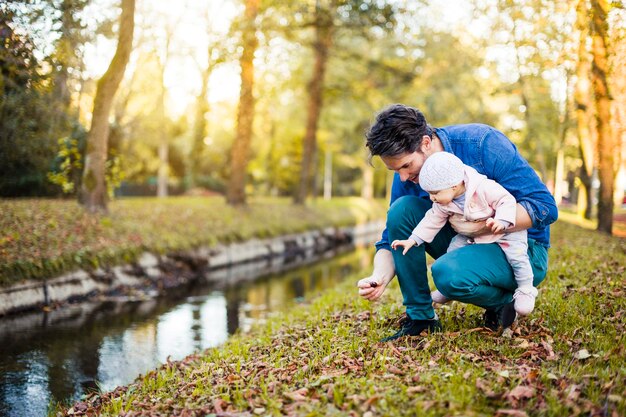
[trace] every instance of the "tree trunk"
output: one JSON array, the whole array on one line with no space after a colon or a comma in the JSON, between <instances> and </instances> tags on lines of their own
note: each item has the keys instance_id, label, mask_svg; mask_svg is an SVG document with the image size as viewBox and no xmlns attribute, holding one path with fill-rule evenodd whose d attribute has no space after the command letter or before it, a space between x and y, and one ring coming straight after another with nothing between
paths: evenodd
<instances>
[{"instance_id":1,"label":"tree trunk","mask_svg":"<svg viewBox=\"0 0 626 417\"><path fill-rule=\"evenodd\" d=\"M201 91L196 100L196 113L194 122L191 152L189 156L190 166L188 178L189 180L188 187L192 188L196 186L198 178L198 173L202 151L205 145L204 140L208 133L206 116L209 111L209 107L207 95L208 91L208 85L213 66L210 64L203 73L202 80Z\"/></svg>"},{"instance_id":2,"label":"tree trunk","mask_svg":"<svg viewBox=\"0 0 626 417\"><path fill-rule=\"evenodd\" d=\"M578 215L586 219L591 219L593 204L593 193L592 186L593 172L588 173L588 167L584 159L582 148L580 148L580 157L582 161L582 164L579 171L579 178L580 182L578 195L577 210Z\"/></svg>"},{"instance_id":3,"label":"tree trunk","mask_svg":"<svg viewBox=\"0 0 626 417\"><path fill-rule=\"evenodd\" d=\"M307 123L305 135L303 141L303 152L299 186L294 197L294 203L299 204L304 204L310 188L312 179L313 165L316 161L317 143L317 129L323 103L323 90L324 78L328 57L328 53L332 43L332 19L327 10L323 10L318 6L316 9L316 22L315 26L316 34L316 41L314 46L315 62L312 78L308 86L309 94Z\"/></svg>"},{"instance_id":4,"label":"tree trunk","mask_svg":"<svg viewBox=\"0 0 626 417\"><path fill-rule=\"evenodd\" d=\"M564 107L564 112L560 117L560 137L557 155L557 161L555 171L554 197L557 205L561 204L563 197L563 186L565 182L565 152L564 150L568 131L570 123L569 124L570 116L570 107L566 104ZM568 70L566 81L566 87L567 91L571 91L570 84L570 74ZM566 98L566 103L569 103L569 97Z\"/></svg>"},{"instance_id":5,"label":"tree trunk","mask_svg":"<svg viewBox=\"0 0 626 417\"><path fill-rule=\"evenodd\" d=\"M105 179L105 166L107 154L107 141L109 130L108 118L115 94L124 74L132 48L134 25L135 0L122 0L122 10L120 21L119 37L116 52L106 72L98 82L94 104L91 127L87 139L87 147L80 200L89 212L105 212L108 197Z\"/></svg>"},{"instance_id":6,"label":"tree trunk","mask_svg":"<svg viewBox=\"0 0 626 417\"><path fill-rule=\"evenodd\" d=\"M561 204L563 197L564 168L564 150L561 146L557 153L557 161L555 171L554 197L557 205Z\"/></svg>"},{"instance_id":7,"label":"tree trunk","mask_svg":"<svg viewBox=\"0 0 626 417\"><path fill-rule=\"evenodd\" d=\"M363 170L363 182L361 194L362 198L367 199L372 199L374 195L374 169L369 163L365 163Z\"/></svg>"},{"instance_id":8,"label":"tree trunk","mask_svg":"<svg viewBox=\"0 0 626 417\"><path fill-rule=\"evenodd\" d=\"M332 197L332 153L330 150L326 150L325 160L324 181L324 200L330 200Z\"/></svg>"},{"instance_id":9,"label":"tree trunk","mask_svg":"<svg viewBox=\"0 0 626 417\"><path fill-rule=\"evenodd\" d=\"M592 175L594 167L594 142L589 125L591 101L589 93L590 66L587 48L587 38L589 31L587 0L579 0L577 7L577 13L576 26L579 33L578 50L578 59L576 69L576 83L574 95L576 123L580 154L582 164L579 177L580 181L578 205L578 213L587 219L591 219L592 205Z\"/></svg>"},{"instance_id":10,"label":"tree trunk","mask_svg":"<svg viewBox=\"0 0 626 417\"><path fill-rule=\"evenodd\" d=\"M259 0L245 0L245 21L250 25L243 30L243 51L240 59L241 73L241 88L237 119L237 127L235 140L231 152L231 173L227 197L227 202L232 205L243 205L246 201L245 191L246 175L254 116L254 99L253 95L254 75L254 54L258 44L254 22L258 13Z\"/></svg>"},{"instance_id":11,"label":"tree trunk","mask_svg":"<svg viewBox=\"0 0 626 417\"><path fill-rule=\"evenodd\" d=\"M593 46L592 81L595 97L597 130L598 134L597 148L599 165L598 169L600 184L598 211L598 230L611 234L612 230L614 203L613 199L615 174L615 165L614 154L617 150L614 141L610 122L611 116L611 98L608 85L608 24L607 19L608 5L606 0L592 0L592 42Z\"/></svg>"},{"instance_id":12,"label":"tree trunk","mask_svg":"<svg viewBox=\"0 0 626 417\"><path fill-rule=\"evenodd\" d=\"M164 82L164 75L167 62L167 58L169 46L169 35L166 48L166 56L161 64L160 83L160 92L157 112L161 128L159 134L159 142L158 151L159 163L157 175L157 197L164 198L168 196L168 146L169 148L168 140L167 127L165 115L165 100L166 90Z\"/></svg>"}]
</instances>

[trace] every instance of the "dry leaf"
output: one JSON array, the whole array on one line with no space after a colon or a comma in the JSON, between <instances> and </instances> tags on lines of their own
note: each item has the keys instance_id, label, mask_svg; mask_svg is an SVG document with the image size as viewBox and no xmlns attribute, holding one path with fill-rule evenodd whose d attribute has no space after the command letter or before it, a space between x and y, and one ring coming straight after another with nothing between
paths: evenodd
<instances>
[{"instance_id":1,"label":"dry leaf","mask_svg":"<svg viewBox=\"0 0 626 417\"><path fill-rule=\"evenodd\" d=\"M534 388L522 385L519 385L508 393L506 396L510 399L513 399L517 400L525 398L531 398L533 397L535 393L535 389Z\"/></svg>"},{"instance_id":2,"label":"dry leaf","mask_svg":"<svg viewBox=\"0 0 626 417\"><path fill-rule=\"evenodd\" d=\"M587 349L582 349L580 350L574 354L574 358L581 360L587 359L587 358L591 357L591 355L588 351Z\"/></svg>"},{"instance_id":3,"label":"dry leaf","mask_svg":"<svg viewBox=\"0 0 626 417\"><path fill-rule=\"evenodd\" d=\"M407 393L409 394L418 393L424 392L426 389L425 387L421 386L412 386L407 389Z\"/></svg>"},{"instance_id":4,"label":"dry leaf","mask_svg":"<svg viewBox=\"0 0 626 417\"><path fill-rule=\"evenodd\" d=\"M496 411L496 417L501 416L505 416L524 417L528 417L528 415L525 411L521 410L511 409L501 409Z\"/></svg>"},{"instance_id":5,"label":"dry leaf","mask_svg":"<svg viewBox=\"0 0 626 417\"><path fill-rule=\"evenodd\" d=\"M302 388L295 391L288 393L283 394L288 398L295 402L300 401L304 401L308 398L305 396L309 393L307 388Z\"/></svg>"}]
</instances>

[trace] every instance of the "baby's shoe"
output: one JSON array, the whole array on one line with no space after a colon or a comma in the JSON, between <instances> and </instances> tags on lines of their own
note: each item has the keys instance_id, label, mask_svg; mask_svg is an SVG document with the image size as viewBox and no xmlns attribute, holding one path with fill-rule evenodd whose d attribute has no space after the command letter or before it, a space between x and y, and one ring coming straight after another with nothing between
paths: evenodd
<instances>
[{"instance_id":1,"label":"baby's shoe","mask_svg":"<svg viewBox=\"0 0 626 417\"><path fill-rule=\"evenodd\" d=\"M431 297L434 302L440 304L444 304L451 300L449 299L443 295L440 291L436 290L432 292L431 293Z\"/></svg>"},{"instance_id":2,"label":"baby's shoe","mask_svg":"<svg viewBox=\"0 0 626 417\"><path fill-rule=\"evenodd\" d=\"M535 303L535 299L538 295L538 291L535 287L531 286L524 286L517 288L513 296L515 310L520 316L524 316L529 315L533 311Z\"/></svg>"}]
</instances>

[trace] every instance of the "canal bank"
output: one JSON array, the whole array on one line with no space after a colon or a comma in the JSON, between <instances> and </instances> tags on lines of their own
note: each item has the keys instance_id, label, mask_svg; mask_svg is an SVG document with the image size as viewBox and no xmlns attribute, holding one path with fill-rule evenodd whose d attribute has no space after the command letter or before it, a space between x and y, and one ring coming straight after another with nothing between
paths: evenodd
<instances>
[{"instance_id":1,"label":"canal bank","mask_svg":"<svg viewBox=\"0 0 626 417\"><path fill-rule=\"evenodd\" d=\"M181 200L150 208L146 202L118 202L120 210L112 213L110 218L85 218L80 225L85 235L83 246L77 249L73 239L83 239L83 235L68 235L67 231L62 232L58 230L79 227L73 223L62 224L60 214L54 212L74 207L56 206L56 202L40 207L47 217L36 220L41 223L37 234L42 238L38 240L19 231L27 220L25 215L14 215L13 221L2 226L15 237L4 242L2 249L9 261L3 267L4 275L16 265L31 265L34 276L30 279L15 279L10 275L3 277L4 282L15 282L0 287L0 316L32 309L53 309L69 302L76 302L97 297L125 297L129 299L153 297L171 288L186 284L203 276L207 271L264 259L274 259L274 263L304 255L324 252L330 248L352 242L370 233L379 233L383 226L380 221L371 221L372 216L378 209L377 204L365 205L358 216L340 204L353 204L352 200L339 203L335 206L300 209L270 201L252 205L249 209L229 212L236 209L219 206L220 201ZM136 229L137 213L144 213L141 229ZM207 215L205 211L209 206L224 213ZM106 254L119 252L116 245L124 248L120 254L108 258ZM3 208L18 211L14 206L25 202L18 202ZM37 260L36 256L27 254L25 247L42 257ZM310 229L297 233L288 232L301 229L304 224ZM27 213L39 212L30 203ZM65 252L71 254L74 250L77 256L53 255ZM57 268L69 270L59 274L51 273ZM45 251L55 246L60 247L48 255ZM56 264L53 259L70 259ZM192 244L208 240L210 244ZM162 213L151 219L153 212ZM258 238L269 234L273 236L263 239ZM234 242L226 245L216 242ZM94 242L105 245L99 248ZM36 200L33 204L44 204ZM128 217L131 211L135 217ZM293 222L299 217L301 222Z\"/></svg>"},{"instance_id":2,"label":"canal bank","mask_svg":"<svg viewBox=\"0 0 626 417\"><path fill-rule=\"evenodd\" d=\"M236 265L241 265L261 260L271 260L271 264L278 266L282 263L288 263L295 259L320 254L339 246L370 239L384 227L383 222L370 222L350 227L329 228L282 236L269 239L253 239L246 242L210 247L203 247L187 251L180 251L162 255L148 252L144 252L137 262L130 264L98 269L92 271L80 269L58 277L42 281L28 281L0 289L0 315L8 314L38 308L51 308L69 302L76 302L98 297L117 298L131 300L157 296L163 292L201 278L211 280L218 276L209 272Z\"/></svg>"}]
</instances>

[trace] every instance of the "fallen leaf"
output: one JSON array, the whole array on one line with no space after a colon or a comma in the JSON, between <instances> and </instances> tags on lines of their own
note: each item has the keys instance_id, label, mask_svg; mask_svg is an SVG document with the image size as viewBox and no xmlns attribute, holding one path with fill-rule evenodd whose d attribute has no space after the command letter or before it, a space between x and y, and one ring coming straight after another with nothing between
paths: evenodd
<instances>
[{"instance_id":1,"label":"fallen leaf","mask_svg":"<svg viewBox=\"0 0 626 417\"><path fill-rule=\"evenodd\" d=\"M392 365L387 366L387 370L391 373L398 375L404 375L405 372L399 368Z\"/></svg>"},{"instance_id":2,"label":"fallen leaf","mask_svg":"<svg viewBox=\"0 0 626 417\"><path fill-rule=\"evenodd\" d=\"M301 388L301 389L284 394L285 396L293 401L303 401L307 400L308 389L306 388Z\"/></svg>"},{"instance_id":3,"label":"fallen leaf","mask_svg":"<svg viewBox=\"0 0 626 417\"><path fill-rule=\"evenodd\" d=\"M581 360L587 359L587 358L591 357L591 355L588 351L587 349L582 349L580 350L574 354L574 358Z\"/></svg>"},{"instance_id":4,"label":"fallen leaf","mask_svg":"<svg viewBox=\"0 0 626 417\"><path fill-rule=\"evenodd\" d=\"M513 409L498 409L496 413L496 417L499 416L505 416L524 417L528 417L528 415L525 411L521 410Z\"/></svg>"},{"instance_id":5,"label":"fallen leaf","mask_svg":"<svg viewBox=\"0 0 626 417\"><path fill-rule=\"evenodd\" d=\"M213 406L214 410L218 413L222 413L227 406L228 404L226 401L220 398L217 398L213 400Z\"/></svg>"},{"instance_id":6,"label":"fallen leaf","mask_svg":"<svg viewBox=\"0 0 626 417\"><path fill-rule=\"evenodd\" d=\"M496 397L496 396L495 392L491 389L483 379L479 378L477 378L475 384L477 389L478 389L484 393L488 398L492 398Z\"/></svg>"},{"instance_id":7,"label":"fallen leaf","mask_svg":"<svg viewBox=\"0 0 626 417\"><path fill-rule=\"evenodd\" d=\"M380 399L382 397L379 395L375 395L366 400L366 401L363 408L368 409Z\"/></svg>"},{"instance_id":8,"label":"fallen leaf","mask_svg":"<svg viewBox=\"0 0 626 417\"><path fill-rule=\"evenodd\" d=\"M519 385L508 393L506 396L510 399L513 399L517 400L525 398L531 398L533 397L535 393L535 389L534 388L522 385Z\"/></svg>"},{"instance_id":9,"label":"fallen leaf","mask_svg":"<svg viewBox=\"0 0 626 417\"><path fill-rule=\"evenodd\" d=\"M548 354L548 357L547 355L546 360L554 360L558 359L558 356L555 354L551 345L549 342L542 340L541 343L544 348Z\"/></svg>"},{"instance_id":10,"label":"fallen leaf","mask_svg":"<svg viewBox=\"0 0 626 417\"><path fill-rule=\"evenodd\" d=\"M426 389L425 387L421 386L412 386L407 389L407 393L409 394L418 393L424 392Z\"/></svg>"},{"instance_id":11,"label":"fallen leaf","mask_svg":"<svg viewBox=\"0 0 626 417\"><path fill-rule=\"evenodd\" d=\"M566 400L571 402L574 403L577 401L580 396L580 385L574 384L569 387L568 394Z\"/></svg>"}]
</instances>

